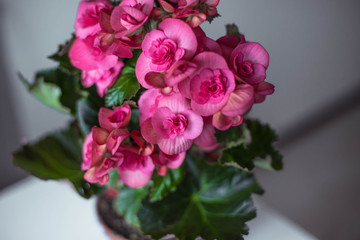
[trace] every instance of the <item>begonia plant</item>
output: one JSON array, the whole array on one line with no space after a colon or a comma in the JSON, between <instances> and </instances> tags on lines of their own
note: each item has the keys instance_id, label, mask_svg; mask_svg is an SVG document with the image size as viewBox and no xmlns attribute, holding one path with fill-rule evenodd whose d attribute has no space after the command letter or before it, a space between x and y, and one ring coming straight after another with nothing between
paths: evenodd
<instances>
[{"instance_id":1,"label":"begonia plant","mask_svg":"<svg viewBox=\"0 0 360 240\"><path fill-rule=\"evenodd\" d=\"M75 34L50 57L59 64L56 68L38 72L33 83L20 76L26 87L34 96L49 106L73 117L67 128L53 133L36 142L25 145L14 154L13 163L41 179L68 179L73 185L75 190L85 198L112 193L113 207L128 223L150 239L159 239L167 235L177 239L192 240L196 238L226 240L243 239L243 235L248 233L246 222L257 216L251 194L262 194L263 190L255 178L253 170L256 166L279 171L282 167L282 157L272 144L278 139L273 130L267 125L248 117L248 112L268 96L274 93L274 85L266 81L266 71L269 65L269 54L260 43L247 41L234 24L226 25L226 34L216 40L209 38L200 26L205 21L212 21L219 16L217 9L220 0L81 0L75 22Z\"/></svg>"}]
</instances>

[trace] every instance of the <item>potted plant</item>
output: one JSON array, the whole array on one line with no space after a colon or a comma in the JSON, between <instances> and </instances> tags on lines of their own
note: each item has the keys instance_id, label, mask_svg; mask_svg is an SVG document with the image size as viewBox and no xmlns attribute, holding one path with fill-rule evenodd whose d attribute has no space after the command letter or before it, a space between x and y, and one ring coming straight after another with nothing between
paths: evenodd
<instances>
[{"instance_id":1,"label":"potted plant","mask_svg":"<svg viewBox=\"0 0 360 240\"><path fill-rule=\"evenodd\" d=\"M49 58L59 63L56 68L38 72L33 83L20 76L26 88L37 98L52 108L74 117L67 128L48 135L36 142L22 146L13 156L14 164L42 179L68 179L80 195L87 198L98 194L98 212L101 220L112 239L243 239L243 235L248 233L246 222L257 216L252 200L252 194L262 194L263 190L256 180L252 170L256 167L278 170L282 169L282 157L273 145L278 137L269 126L246 116L253 106L264 101L266 96L274 93L274 85L265 81L270 56L260 43L247 41L234 24L226 25L226 35L216 40L209 38L201 28L201 23L218 17L217 8L220 0L127 0L119 1L97 0L88 1L82 0L79 5L75 23L76 33Z\"/></svg>"}]
</instances>

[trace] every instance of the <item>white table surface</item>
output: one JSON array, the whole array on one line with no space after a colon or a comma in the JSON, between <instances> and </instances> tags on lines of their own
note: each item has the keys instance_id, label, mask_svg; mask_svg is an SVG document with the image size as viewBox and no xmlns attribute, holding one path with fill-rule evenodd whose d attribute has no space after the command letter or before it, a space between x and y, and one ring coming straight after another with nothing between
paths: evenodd
<instances>
[{"instance_id":1,"label":"white table surface","mask_svg":"<svg viewBox=\"0 0 360 240\"><path fill-rule=\"evenodd\" d=\"M68 183L56 181L42 181L32 177L31 177L11 186L0 192L0 239L5 240L29 240L33 239L40 240L106 240L108 239L104 231L97 218L95 207L95 198L88 200L82 198L76 194ZM250 235L245 238L247 240L310 240L316 239L296 225L269 208L259 201L256 201L258 212L258 217L249 223L250 231Z\"/></svg>"}]
</instances>

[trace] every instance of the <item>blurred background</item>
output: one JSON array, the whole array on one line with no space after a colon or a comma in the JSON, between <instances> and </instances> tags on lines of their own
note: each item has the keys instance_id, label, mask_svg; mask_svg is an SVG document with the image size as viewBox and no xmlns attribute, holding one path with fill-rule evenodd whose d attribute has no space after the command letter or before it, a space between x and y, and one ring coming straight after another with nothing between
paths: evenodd
<instances>
[{"instance_id":1,"label":"blurred background","mask_svg":"<svg viewBox=\"0 0 360 240\"><path fill-rule=\"evenodd\" d=\"M224 24L236 23L249 41L258 41L270 52L270 64L267 80L276 86L276 92L262 104L254 106L251 115L269 123L280 135L278 146L284 155L285 169L281 172L258 171L258 178L266 190L266 194L261 198L265 203L293 221L320 239L360 239L360 134L360 27L360 1L352 0L337 1L333 0L221 0L218 9L222 17L217 19L211 24L204 24L204 30L209 36L215 39L225 34ZM11 153L23 143L34 140L53 130L66 124L68 117L45 106L27 93L16 75L19 71L30 80L36 71L56 65L46 57L56 51L58 45L70 37L79 1L69 0L56 1L42 0L0 0L0 82L0 131L0 190L26 176L26 174L11 165Z\"/></svg>"}]
</instances>

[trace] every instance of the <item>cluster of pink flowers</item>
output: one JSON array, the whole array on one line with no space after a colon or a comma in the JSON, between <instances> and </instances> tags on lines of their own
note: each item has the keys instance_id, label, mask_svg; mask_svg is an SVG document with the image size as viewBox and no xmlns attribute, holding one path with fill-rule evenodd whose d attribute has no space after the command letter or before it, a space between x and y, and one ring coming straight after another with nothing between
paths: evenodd
<instances>
[{"instance_id":1,"label":"cluster of pink flowers","mask_svg":"<svg viewBox=\"0 0 360 240\"><path fill-rule=\"evenodd\" d=\"M98 0L88 1L82 0L79 5L75 26L76 32L76 38L69 53L71 63L76 67L82 70L82 84L86 87L96 84L97 89L100 96L104 96L107 89L113 85L123 66L123 62L119 58L131 58L133 55L131 49L137 49L141 47L142 35L143 29L141 28L148 19L153 9L154 4L154 0L123 0L120 5L114 7L108 0Z\"/></svg>"},{"instance_id":2,"label":"cluster of pink flowers","mask_svg":"<svg viewBox=\"0 0 360 240\"><path fill-rule=\"evenodd\" d=\"M185 157L185 153L173 155L167 155L150 143L146 141L138 130L132 130L131 133L126 129L131 117L131 108L127 105L113 109L101 108L98 115L100 127L93 127L92 131L85 139L82 150L83 156L82 170L86 171L84 178L91 183L95 183L106 184L109 180L109 172L115 169L118 169L120 180L130 187L135 188L141 187L147 184L151 178L155 167L154 162L158 167L158 173L165 176L168 168L178 168L183 162Z\"/></svg>"},{"instance_id":3,"label":"cluster of pink flowers","mask_svg":"<svg viewBox=\"0 0 360 240\"><path fill-rule=\"evenodd\" d=\"M105 94L106 90L114 81L123 66L120 58L132 58L131 49L141 48L142 52L138 59L135 69L136 76L140 84L147 89L141 96L138 102L140 113L139 119L141 132L133 131L129 132L125 129L129 121L131 113L130 107L126 105L113 110L102 108L99 113L100 128L95 127L86 139L83 148L83 170L87 170L85 177L89 182L105 184L109 178L108 172L118 167L121 180L130 187L142 187L150 180L156 164L158 174L166 176L168 168L179 168L193 143L204 151L212 151L219 146L215 137L215 129L226 131L232 126L239 126L243 121L243 115L250 110L253 104L263 102L266 96L274 93L274 85L264 81L269 63L269 56L266 50L258 43L246 41L244 37L229 35L224 36L215 41L207 36L199 26L208 16L216 15L219 0L157 0L161 7L154 7L154 0L125 0L115 7L105 0L81 1L75 26L77 37L69 54L72 64L83 71L82 78L84 86L96 84L101 96ZM142 27L149 17L159 22L158 28L148 32Z\"/></svg>"}]
</instances>

